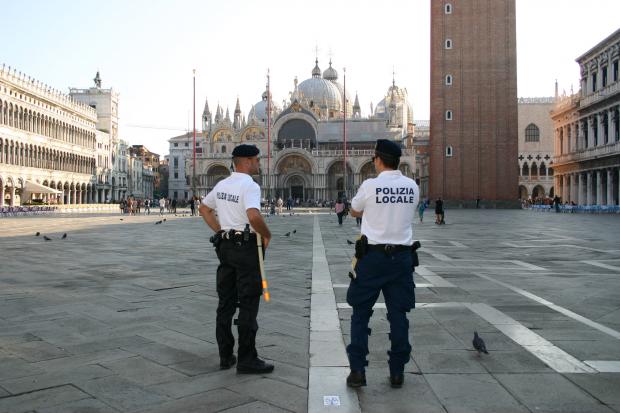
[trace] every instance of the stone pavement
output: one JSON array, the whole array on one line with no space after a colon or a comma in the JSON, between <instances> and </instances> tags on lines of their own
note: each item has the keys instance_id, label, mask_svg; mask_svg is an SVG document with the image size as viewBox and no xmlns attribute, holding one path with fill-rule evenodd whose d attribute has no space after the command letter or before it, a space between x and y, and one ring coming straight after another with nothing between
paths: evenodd
<instances>
[{"instance_id":1,"label":"stone pavement","mask_svg":"<svg viewBox=\"0 0 620 413\"><path fill-rule=\"evenodd\" d=\"M430 212L422 225L415 225L416 237L422 240L421 265L415 276L418 307L409 314L414 350L403 389L393 391L387 383L388 322L380 299L371 322L368 386L356 391L346 388L338 377L347 369L342 350L349 339L350 310L346 304L347 273L353 249L346 243L359 232L351 218L340 229L334 215L298 215L268 218L274 237L265 262L273 301L261 304L258 338L259 354L277 365L273 374L262 376L237 376L233 370L221 372L214 334L216 257L208 241L210 233L199 217L166 216L166 223L154 225L159 216L79 215L20 217L0 220L0 412L199 412L309 411L420 412L620 412L620 220L614 216L578 215L487 210L449 211L446 226L437 227ZM491 354L479 357L470 346L474 329L484 338ZM53 239L47 242L34 235L37 230ZM283 234L294 229L298 231L289 238Z\"/></svg>"}]
</instances>

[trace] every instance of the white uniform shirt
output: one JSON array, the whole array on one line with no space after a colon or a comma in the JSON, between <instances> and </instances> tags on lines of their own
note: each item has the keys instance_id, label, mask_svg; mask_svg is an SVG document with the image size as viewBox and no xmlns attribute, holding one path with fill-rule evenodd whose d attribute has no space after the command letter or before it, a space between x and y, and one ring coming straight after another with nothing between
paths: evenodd
<instances>
[{"instance_id":1,"label":"white uniform shirt","mask_svg":"<svg viewBox=\"0 0 620 413\"><path fill-rule=\"evenodd\" d=\"M217 211L219 223L223 230L235 229L240 231L245 229L245 225L249 223L246 210L253 208L260 210L260 187L248 174L233 172L231 176L217 183L213 190L207 194L202 201L203 204Z\"/></svg>"},{"instance_id":2,"label":"white uniform shirt","mask_svg":"<svg viewBox=\"0 0 620 413\"><path fill-rule=\"evenodd\" d=\"M381 172L378 177L365 180L352 200L351 207L356 211L363 211L363 218L361 231L368 239L369 244L412 245L413 241L412 225L419 198L419 189L415 181L405 176L398 170Z\"/></svg>"}]
</instances>

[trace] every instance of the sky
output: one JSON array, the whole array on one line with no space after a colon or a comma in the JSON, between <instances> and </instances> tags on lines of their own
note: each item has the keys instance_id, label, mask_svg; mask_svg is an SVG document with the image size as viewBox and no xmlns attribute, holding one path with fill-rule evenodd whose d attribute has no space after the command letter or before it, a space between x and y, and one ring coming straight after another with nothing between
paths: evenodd
<instances>
[{"instance_id":1,"label":"sky","mask_svg":"<svg viewBox=\"0 0 620 413\"><path fill-rule=\"evenodd\" d=\"M394 77L397 85L407 88L415 119L429 119L430 37L430 0L334 1L256 0L110 0L106 1L26 0L20 2L0 0L0 62L64 92L71 87L92 87L96 70L100 71L104 88L112 88L119 93L119 135L131 144L142 144L162 156L169 152L168 139L192 129L193 91L193 69L196 69L196 128L201 129L200 117L207 98L213 113L218 103L233 112L238 96L245 116L265 91L267 68L271 74L271 87L275 102L281 104L291 90L296 76L300 82L310 77L316 54L321 70L327 69L330 57L341 79L346 66L348 92L353 96L358 92L363 117L369 114L371 101L374 105L383 98ZM553 96L556 78L561 92L579 89L579 68L575 59L619 28L620 0L516 0L518 93L520 97Z\"/></svg>"}]
</instances>

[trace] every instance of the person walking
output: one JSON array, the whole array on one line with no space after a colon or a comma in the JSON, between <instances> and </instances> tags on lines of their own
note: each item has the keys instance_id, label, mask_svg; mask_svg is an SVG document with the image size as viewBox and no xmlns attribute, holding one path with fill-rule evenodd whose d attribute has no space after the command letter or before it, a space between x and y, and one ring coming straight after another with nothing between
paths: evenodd
<instances>
[{"instance_id":1,"label":"person walking","mask_svg":"<svg viewBox=\"0 0 620 413\"><path fill-rule=\"evenodd\" d=\"M159 203L160 211L160 215L164 215L165 210L166 206L166 199L167 198L164 197L160 198Z\"/></svg>"},{"instance_id":2,"label":"person walking","mask_svg":"<svg viewBox=\"0 0 620 413\"><path fill-rule=\"evenodd\" d=\"M278 197L277 201L277 205L278 215L281 215L283 211L283 207L284 203L282 198L280 197Z\"/></svg>"},{"instance_id":3,"label":"person walking","mask_svg":"<svg viewBox=\"0 0 620 413\"><path fill-rule=\"evenodd\" d=\"M444 224L445 224L444 215L444 211L443 202L440 196L435 202L435 207L436 221L435 223L439 225Z\"/></svg>"},{"instance_id":4,"label":"person walking","mask_svg":"<svg viewBox=\"0 0 620 413\"><path fill-rule=\"evenodd\" d=\"M196 211L196 197L193 196L190 200L190 204L191 216L194 216Z\"/></svg>"},{"instance_id":5,"label":"person walking","mask_svg":"<svg viewBox=\"0 0 620 413\"><path fill-rule=\"evenodd\" d=\"M147 198L144 202L145 212L146 215L150 215L150 209L151 201L148 199Z\"/></svg>"},{"instance_id":6,"label":"person walking","mask_svg":"<svg viewBox=\"0 0 620 413\"><path fill-rule=\"evenodd\" d=\"M253 181L251 176L259 172L260 162L258 157L259 151L255 145L242 144L233 149L232 156L235 171L227 178L219 182L203 200L199 208L200 214L206 223L217 234L212 238L220 264L217 269L216 286L219 300L216 317L216 339L218 344L220 360L220 369L229 369L237 363L237 359L234 355L234 337L231 329L232 319L238 307L239 313L237 321L238 331L238 355L237 374L261 374L273 372L274 366L258 358L256 347L257 317L262 290L262 286L257 245L257 233L262 237L263 255L271 239L271 234L261 214L260 205L260 186Z\"/></svg>"},{"instance_id":7,"label":"person walking","mask_svg":"<svg viewBox=\"0 0 620 413\"><path fill-rule=\"evenodd\" d=\"M404 366L410 360L409 323L406 313L415 307L415 286L413 280L413 233L412 226L419 197L419 189L415 181L403 175L398 169L402 152L400 146L390 140L380 139L376 143L373 161L378 176L363 182L351 203L351 216L363 218L360 238L356 243L356 255L357 261L347 293L347 303L352 307L350 344L346 347L351 370L346 382L349 387L360 387L366 385L365 367L368 363L366 357L368 353L369 319L373 313L372 309L381 291L385 300L390 328L389 336L391 343L388 361L391 387L402 387L404 380Z\"/></svg>"},{"instance_id":8,"label":"person walking","mask_svg":"<svg viewBox=\"0 0 620 413\"><path fill-rule=\"evenodd\" d=\"M345 205L342 199L338 198L335 205L335 212L338 218L338 222L339 226L342 226L343 222L344 213L345 209Z\"/></svg>"},{"instance_id":9,"label":"person walking","mask_svg":"<svg viewBox=\"0 0 620 413\"><path fill-rule=\"evenodd\" d=\"M420 202L418 208L419 220L421 224L423 221L423 217L426 207L425 202Z\"/></svg>"}]
</instances>

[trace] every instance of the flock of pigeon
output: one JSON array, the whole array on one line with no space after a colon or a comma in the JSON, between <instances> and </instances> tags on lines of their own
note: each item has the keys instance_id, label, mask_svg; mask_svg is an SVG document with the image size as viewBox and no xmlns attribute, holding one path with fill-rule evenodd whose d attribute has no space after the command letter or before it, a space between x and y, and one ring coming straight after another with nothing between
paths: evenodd
<instances>
[{"instance_id":1,"label":"flock of pigeon","mask_svg":"<svg viewBox=\"0 0 620 413\"><path fill-rule=\"evenodd\" d=\"M43 235L43 239L46 241L52 241L52 238L49 237L45 235ZM61 237L60 239L67 239L67 233L64 233ZM35 236L38 237L42 234L40 232L36 232Z\"/></svg>"}]
</instances>

